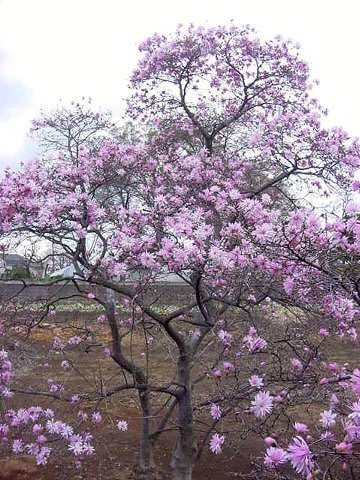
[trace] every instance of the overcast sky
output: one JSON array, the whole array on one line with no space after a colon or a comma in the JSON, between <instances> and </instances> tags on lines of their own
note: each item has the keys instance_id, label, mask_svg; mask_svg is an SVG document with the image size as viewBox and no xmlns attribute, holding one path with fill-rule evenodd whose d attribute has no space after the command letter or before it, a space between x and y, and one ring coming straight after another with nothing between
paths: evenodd
<instances>
[{"instance_id":1,"label":"overcast sky","mask_svg":"<svg viewBox=\"0 0 360 480\"><path fill-rule=\"evenodd\" d=\"M343 126L352 136L360 136L360 97L359 90L360 68L360 37L358 0L256 0L252 2L243 0L122 0L0 0L0 167L19 164L32 156L32 148L26 136L31 119L38 116L40 108L48 109L58 106L60 98L64 101L76 100L83 96L91 96L95 104L112 110L117 116L121 114L121 106L130 74L138 59L137 44L154 32L169 33L180 23L192 23L212 26L229 23L232 18L238 25L249 24L255 27L263 39L279 34L301 43L303 58L309 62L314 77L321 81L316 93L323 105L329 108L331 124Z\"/></svg>"}]
</instances>

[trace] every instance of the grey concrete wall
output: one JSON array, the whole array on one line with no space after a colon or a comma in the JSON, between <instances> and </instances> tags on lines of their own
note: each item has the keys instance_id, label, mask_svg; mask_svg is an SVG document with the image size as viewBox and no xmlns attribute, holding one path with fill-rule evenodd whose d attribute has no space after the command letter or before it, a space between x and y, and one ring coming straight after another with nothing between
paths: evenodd
<instances>
[{"instance_id":1,"label":"grey concrete wall","mask_svg":"<svg viewBox=\"0 0 360 480\"><path fill-rule=\"evenodd\" d=\"M78 292L74 285L65 281L54 284L48 284L38 283L24 288L24 284L20 281L0 281L0 301L18 300L19 301L36 301L59 300L75 303L81 301L81 298L77 298ZM168 283L164 284L157 284L148 289L144 294L146 302L152 302L156 301L162 304L181 304L189 300L193 295L192 289L186 285L182 284L173 284ZM100 286L92 286L85 283L83 284L79 283L85 291L92 292L97 296L103 297L104 291ZM115 294L115 299L119 301L120 295Z\"/></svg>"}]
</instances>

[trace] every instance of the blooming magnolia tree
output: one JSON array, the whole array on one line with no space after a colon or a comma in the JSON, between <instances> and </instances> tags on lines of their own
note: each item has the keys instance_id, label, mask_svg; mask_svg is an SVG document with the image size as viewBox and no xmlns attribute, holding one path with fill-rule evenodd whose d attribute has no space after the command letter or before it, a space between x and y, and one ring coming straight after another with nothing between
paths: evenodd
<instances>
[{"instance_id":1,"label":"blooming magnolia tree","mask_svg":"<svg viewBox=\"0 0 360 480\"><path fill-rule=\"evenodd\" d=\"M218 455L224 447L259 436L265 441L264 458L254 466L254 478L292 478L298 476L332 478L340 468L351 479L359 473L357 446L360 434L360 370L333 360L329 355L337 341L356 342L356 322L360 300L356 262L359 246L358 206L346 199L359 184L352 179L359 162L359 147L341 128L325 129L320 122L325 112L311 95L308 66L299 58L297 46L280 38L261 43L251 28L230 27L213 29L195 28L181 29L172 37L154 35L141 45L142 58L131 79L133 92L128 102L128 116L141 134L128 143L115 132L110 119L77 105L73 111L61 111L34 122L34 128L50 156L25 164L20 172L6 172L0 187L1 231L4 236L21 235L42 239L62 250L75 266L79 280L73 280L80 296L100 286L102 294L88 294L88 300L101 303L112 338L109 352L126 382L96 397L100 401L130 388L137 390L142 416L139 470L149 478L156 471L152 453L157 439L176 420L177 437L171 462L176 480L191 480L194 462L199 459L205 446ZM180 305L160 310L159 301L151 294L154 283L170 272L188 287L189 297ZM169 378L158 379L153 351L159 344L169 365ZM308 200L315 197L339 199L337 211L313 206ZM129 349L124 339L136 333L145 343L142 353ZM153 422L153 406L166 399L160 422ZM120 294L127 313L119 318L115 294ZM5 365L3 387L7 389L8 369ZM299 412L307 405L307 421ZM58 343L56 347L63 351L70 346Z\"/></svg>"}]
</instances>

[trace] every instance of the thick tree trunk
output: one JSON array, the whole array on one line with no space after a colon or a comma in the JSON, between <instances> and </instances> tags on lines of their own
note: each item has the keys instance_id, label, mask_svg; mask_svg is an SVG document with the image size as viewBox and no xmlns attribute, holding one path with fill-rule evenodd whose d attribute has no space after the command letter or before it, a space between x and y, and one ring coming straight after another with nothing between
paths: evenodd
<instances>
[{"instance_id":1,"label":"thick tree trunk","mask_svg":"<svg viewBox=\"0 0 360 480\"><path fill-rule=\"evenodd\" d=\"M187 355L181 355L178 362L178 383L182 385L184 389L179 399L178 408L178 424L179 432L172 458L173 480L191 480L192 476L194 445L194 431L192 405L191 378L191 372L189 359Z\"/></svg>"},{"instance_id":2,"label":"thick tree trunk","mask_svg":"<svg viewBox=\"0 0 360 480\"><path fill-rule=\"evenodd\" d=\"M146 472L151 471L155 469L155 465L153 455L153 447L152 442L150 437L151 433L152 415L151 399L148 391L139 391L139 396L142 414L140 445L139 468L141 472Z\"/></svg>"}]
</instances>

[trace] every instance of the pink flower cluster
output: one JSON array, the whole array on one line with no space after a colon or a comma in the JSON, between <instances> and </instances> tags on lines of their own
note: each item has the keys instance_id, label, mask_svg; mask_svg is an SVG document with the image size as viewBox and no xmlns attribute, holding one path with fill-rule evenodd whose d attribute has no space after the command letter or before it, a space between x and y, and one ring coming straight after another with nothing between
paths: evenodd
<instances>
[{"instance_id":1,"label":"pink flower cluster","mask_svg":"<svg viewBox=\"0 0 360 480\"><path fill-rule=\"evenodd\" d=\"M11 398L12 394L9 388L11 377L11 371L12 365L8 355L8 352L4 350L0 350L0 398L2 397L6 399Z\"/></svg>"},{"instance_id":2,"label":"pink flower cluster","mask_svg":"<svg viewBox=\"0 0 360 480\"><path fill-rule=\"evenodd\" d=\"M262 350L266 349L267 345L267 343L265 339L261 338L258 334L257 330L253 327L251 327L247 335L243 338L244 345L248 348L251 353L261 352Z\"/></svg>"},{"instance_id":3,"label":"pink flower cluster","mask_svg":"<svg viewBox=\"0 0 360 480\"><path fill-rule=\"evenodd\" d=\"M5 444L11 444L12 453L27 453L35 457L37 465L45 465L53 448L48 446L48 444L54 445L54 440L62 441L66 443L69 451L73 453L76 457L82 458L94 454L94 448L91 444L92 436L87 432L82 434L74 433L74 428L66 423L56 419L53 411L49 409L44 410L42 407L34 406L26 409L10 410L5 413L3 423L0 424L0 436ZM10 443L10 437L15 438Z\"/></svg>"}]
</instances>

